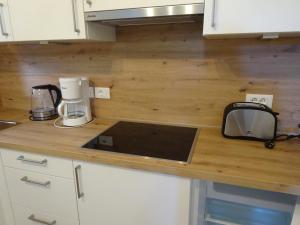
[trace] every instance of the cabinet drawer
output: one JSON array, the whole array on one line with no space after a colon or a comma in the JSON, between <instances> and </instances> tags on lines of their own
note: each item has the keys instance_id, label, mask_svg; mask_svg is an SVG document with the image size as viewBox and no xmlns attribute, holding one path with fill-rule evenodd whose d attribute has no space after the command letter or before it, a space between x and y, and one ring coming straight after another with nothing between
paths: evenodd
<instances>
[{"instance_id":1,"label":"cabinet drawer","mask_svg":"<svg viewBox=\"0 0 300 225\"><path fill-rule=\"evenodd\" d=\"M2 150L1 152L3 160L4 165L9 167L36 172L46 174L62 177L71 178L73 179L73 172L72 161L67 159L63 159L59 158L36 154L7 150Z\"/></svg>"},{"instance_id":2,"label":"cabinet drawer","mask_svg":"<svg viewBox=\"0 0 300 225\"><path fill-rule=\"evenodd\" d=\"M52 225L79 225L79 224L78 220L67 219L65 216L57 216L49 214L29 208L26 208L22 206L15 204L13 207L15 213L16 225L36 225L40 224L43 225L47 224Z\"/></svg>"},{"instance_id":3,"label":"cabinet drawer","mask_svg":"<svg viewBox=\"0 0 300 225\"><path fill-rule=\"evenodd\" d=\"M51 176L47 175L24 171L16 169L6 167L5 170L11 199L13 203L18 203L24 206L45 211L51 214L72 218L78 218L76 198L76 194L75 189L74 180Z\"/></svg>"}]
</instances>

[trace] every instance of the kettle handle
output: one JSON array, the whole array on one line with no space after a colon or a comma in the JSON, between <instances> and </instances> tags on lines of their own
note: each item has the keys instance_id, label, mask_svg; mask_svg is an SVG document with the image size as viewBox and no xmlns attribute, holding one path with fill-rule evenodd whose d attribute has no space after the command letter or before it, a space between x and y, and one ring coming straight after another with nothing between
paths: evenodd
<instances>
[{"instance_id":1,"label":"kettle handle","mask_svg":"<svg viewBox=\"0 0 300 225\"><path fill-rule=\"evenodd\" d=\"M62 100L60 104L58 106L57 111L60 117L64 117L64 112L62 111L63 107L64 109L65 101Z\"/></svg>"},{"instance_id":2,"label":"kettle handle","mask_svg":"<svg viewBox=\"0 0 300 225\"><path fill-rule=\"evenodd\" d=\"M61 90L56 86L54 85L49 85L49 90L50 92L54 91L56 94L56 99L54 103L54 107L57 108L60 102L61 102L62 96Z\"/></svg>"}]
</instances>

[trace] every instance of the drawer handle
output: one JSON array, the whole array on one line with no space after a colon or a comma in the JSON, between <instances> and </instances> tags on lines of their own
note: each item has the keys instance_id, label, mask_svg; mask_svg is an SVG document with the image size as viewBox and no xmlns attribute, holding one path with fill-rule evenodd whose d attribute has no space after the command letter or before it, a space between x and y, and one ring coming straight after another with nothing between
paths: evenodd
<instances>
[{"instance_id":1,"label":"drawer handle","mask_svg":"<svg viewBox=\"0 0 300 225\"><path fill-rule=\"evenodd\" d=\"M20 156L16 159L23 162L30 163L42 166L46 166L48 162L47 159L45 159L41 161L34 160L30 159L26 159L24 156Z\"/></svg>"},{"instance_id":2,"label":"drawer handle","mask_svg":"<svg viewBox=\"0 0 300 225\"><path fill-rule=\"evenodd\" d=\"M79 171L81 168L81 166L79 165L75 167L75 173L76 181L77 193L78 199L79 199L84 196L84 193L80 191L79 176Z\"/></svg>"},{"instance_id":3,"label":"drawer handle","mask_svg":"<svg viewBox=\"0 0 300 225\"><path fill-rule=\"evenodd\" d=\"M49 222L39 219L35 218L35 215L33 214L29 216L28 219L28 220L32 220L31 221L46 225L55 225L56 224L56 220L52 221L53 222Z\"/></svg>"},{"instance_id":4,"label":"drawer handle","mask_svg":"<svg viewBox=\"0 0 300 225\"><path fill-rule=\"evenodd\" d=\"M26 176L25 176L20 179L20 180L24 182L37 185L45 187L49 187L51 183L50 181L42 182L44 183L37 181L35 181L30 179Z\"/></svg>"}]
</instances>

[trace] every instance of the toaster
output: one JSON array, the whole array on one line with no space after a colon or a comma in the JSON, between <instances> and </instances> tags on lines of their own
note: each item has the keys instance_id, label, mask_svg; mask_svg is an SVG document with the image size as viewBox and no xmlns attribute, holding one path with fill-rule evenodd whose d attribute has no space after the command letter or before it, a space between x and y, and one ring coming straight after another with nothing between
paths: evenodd
<instances>
[{"instance_id":1,"label":"toaster","mask_svg":"<svg viewBox=\"0 0 300 225\"><path fill-rule=\"evenodd\" d=\"M277 118L278 113L274 112L270 108L263 104L258 103L246 102L236 102L230 104L225 108L223 118L222 132L223 136L227 138L252 140L265 141L274 140L276 137L278 119Z\"/></svg>"}]
</instances>

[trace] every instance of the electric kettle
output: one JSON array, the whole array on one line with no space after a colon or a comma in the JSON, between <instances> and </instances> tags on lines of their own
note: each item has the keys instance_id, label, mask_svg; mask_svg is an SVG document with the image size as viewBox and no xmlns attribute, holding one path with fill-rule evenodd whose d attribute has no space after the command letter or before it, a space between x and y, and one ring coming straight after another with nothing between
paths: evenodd
<instances>
[{"instance_id":1,"label":"electric kettle","mask_svg":"<svg viewBox=\"0 0 300 225\"><path fill-rule=\"evenodd\" d=\"M49 84L47 85L40 85L32 87L31 106L30 116L30 120L37 121L41 121L54 119L58 117L57 110L57 108L60 102L62 97L60 89L57 86Z\"/></svg>"}]
</instances>

